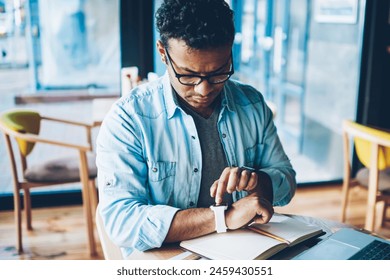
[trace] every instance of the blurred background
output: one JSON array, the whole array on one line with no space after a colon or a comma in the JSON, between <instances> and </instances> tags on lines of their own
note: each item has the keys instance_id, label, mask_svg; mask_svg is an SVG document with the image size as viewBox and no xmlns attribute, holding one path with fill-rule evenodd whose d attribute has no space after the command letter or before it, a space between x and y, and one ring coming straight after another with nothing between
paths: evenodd
<instances>
[{"instance_id":1,"label":"blurred background","mask_svg":"<svg viewBox=\"0 0 390 280\"><path fill-rule=\"evenodd\" d=\"M348 119L390 130L390 78L390 28L389 1L344 0L231 0L227 1L235 12L236 33L233 51L236 72L232 78L251 84L264 95L270 107L276 109L275 122L284 147L297 173L298 188L323 184L340 186L343 176L342 120ZM93 103L98 99L117 98L125 94L120 70L136 66L138 73L136 80L145 81L150 75L161 76L165 71L155 47L158 34L154 25L154 14L162 0L0 0L0 111L16 108L33 108L47 115L92 123L96 108ZM55 206L81 203L80 184L71 184L65 187L57 187L33 190L33 206ZM0 137L0 210L13 210L13 194L12 177L4 143ZM72 141L83 137L81 133L71 133L65 128L49 127L42 131L43 135L54 136L66 140ZM31 155L32 163L66 153L60 148L46 147ZM353 159L353 173L361 166L355 155ZM98 128L92 132L96 137Z\"/></svg>"}]
</instances>

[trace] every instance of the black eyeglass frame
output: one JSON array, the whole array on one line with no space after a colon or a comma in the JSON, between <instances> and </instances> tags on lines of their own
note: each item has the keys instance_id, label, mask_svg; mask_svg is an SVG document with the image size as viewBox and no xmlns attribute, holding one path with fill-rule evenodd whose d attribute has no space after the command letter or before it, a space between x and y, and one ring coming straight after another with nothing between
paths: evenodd
<instances>
[{"instance_id":1,"label":"black eyeglass frame","mask_svg":"<svg viewBox=\"0 0 390 280\"><path fill-rule=\"evenodd\" d=\"M231 71L227 72L216 73L208 75L182 74L177 73L173 65L174 61L172 60L170 55L166 48L165 47L165 51L167 55L167 58L174 72L175 76L182 85L191 86L195 86L200 84L205 80L210 84L220 84L225 82L230 79L230 78L234 73L234 68L233 57L232 53L230 54L231 64ZM184 83L179 79L183 77L189 77L198 78L200 79L198 83ZM226 79L222 81L214 82L210 81L211 78L217 76L221 76L223 75L227 75Z\"/></svg>"}]
</instances>

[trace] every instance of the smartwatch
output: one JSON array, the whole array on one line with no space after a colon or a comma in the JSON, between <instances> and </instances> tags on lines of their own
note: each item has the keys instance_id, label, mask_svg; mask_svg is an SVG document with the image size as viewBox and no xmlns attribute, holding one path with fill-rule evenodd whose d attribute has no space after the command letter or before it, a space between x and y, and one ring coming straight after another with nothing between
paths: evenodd
<instances>
[{"instance_id":1,"label":"smartwatch","mask_svg":"<svg viewBox=\"0 0 390 280\"><path fill-rule=\"evenodd\" d=\"M215 224L217 233L227 232L227 227L225 221L225 211L228 207L227 204L217 204L219 205L213 204L215 205L211 205L210 208L214 213L215 217Z\"/></svg>"},{"instance_id":2,"label":"smartwatch","mask_svg":"<svg viewBox=\"0 0 390 280\"><path fill-rule=\"evenodd\" d=\"M250 172L255 172L258 171L254 168L246 166L241 166L240 169L249 171Z\"/></svg>"}]
</instances>

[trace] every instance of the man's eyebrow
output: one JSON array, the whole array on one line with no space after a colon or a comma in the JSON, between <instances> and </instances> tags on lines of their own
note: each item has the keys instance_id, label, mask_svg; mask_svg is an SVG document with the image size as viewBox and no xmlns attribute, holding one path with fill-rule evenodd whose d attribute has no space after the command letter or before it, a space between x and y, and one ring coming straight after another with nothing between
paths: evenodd
<instances>
[{"instance_id":1,"label":"man's eyebrow","mask_svg":"<svg viewBox=\"0 0 390 280\"><path fill-rule=\"evenodd\" d=\"M220 71L230 62L230 57L227 62L223 65L217 69L213 71L209 72L205 72L205 74L212 74L216 73ZM200 73L192 70L186 67L181 67L179 66L177 67L185 71L189 72L193 74L200 75Z\"/></svg>"}]
</instances>

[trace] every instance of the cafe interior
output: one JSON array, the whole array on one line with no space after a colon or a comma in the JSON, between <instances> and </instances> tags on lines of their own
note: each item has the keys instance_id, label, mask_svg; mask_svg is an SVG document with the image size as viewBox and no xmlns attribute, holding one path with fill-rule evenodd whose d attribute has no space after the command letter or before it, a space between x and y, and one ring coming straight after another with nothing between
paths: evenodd
<instances>
[{"instance_id":1,"label":"cafe interior","mask_svg":"<svg viewBox=\"0 0 390 280\"><path fill-rule=\"evenodd\" d=\"M95 150L96 138L105 115L113 103L139 85L160 78L166 69L155 47L158 39L154 15L163 0L0 0L0 260L56 259L96 260L121 257L118 250L110 258L108 251L116 249L107 237L96 210L99 204ZM236 32L233 46L234 74L232 78L251 85L261 92L272 112L281 142L296 172L297 188L295 196L287 206L275 207L275 212L313 217L364 229L386 239L390 239L390 46L390 1L348 0L226 0L233 10Z\"/></svg>"}]
</instances>

